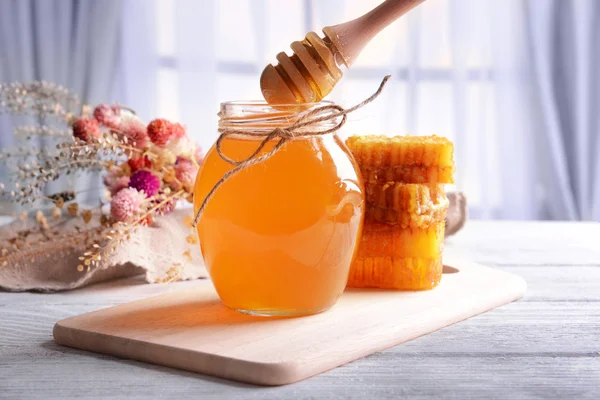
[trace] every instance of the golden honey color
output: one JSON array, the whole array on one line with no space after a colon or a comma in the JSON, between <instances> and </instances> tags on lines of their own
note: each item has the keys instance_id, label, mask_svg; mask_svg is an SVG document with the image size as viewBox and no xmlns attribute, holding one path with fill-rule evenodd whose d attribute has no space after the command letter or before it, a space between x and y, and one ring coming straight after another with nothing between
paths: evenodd
<instances>
[{"instance_id":1,"label":"golden honey color","mask_svg":"<svg viewBox=\"0 0 600 400\"><path fill-rule=\"evenodd\" d=\"M275 155L263 162L248 168L227 180L215 193L207 205L197 227L204 259L212 281L222 301L230 308L249 313L269 315L303 315L323 311L331 307L343 291L347 281L349 268L355 254L362 227L364 208L363 189L358 177L358 169L343 142L335 135L329 134L324 136L295 139L285 144ZM198 210L202 201L213 186L232 166L221 160L214 147L208 153L199 171L195 186L195 210ZM254 152L260 142L253 139L229 137L222 142L223 153L233 159L245 158ZM274 141L266 146L263 153L273 148Z\"/></svg>"}]
</instances>

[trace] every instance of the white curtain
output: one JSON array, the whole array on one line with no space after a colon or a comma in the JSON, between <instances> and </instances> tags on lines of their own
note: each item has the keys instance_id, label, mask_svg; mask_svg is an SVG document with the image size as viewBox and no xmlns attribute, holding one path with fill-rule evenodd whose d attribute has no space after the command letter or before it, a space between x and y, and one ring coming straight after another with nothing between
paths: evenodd
<instances>
[{"instance_id":1,"label":"white curtain","mask_svg":"<svg viewBox=\"0 0 600 400\"><path fill-rule=\"evenodd\" d=\"M572 1L546 0L539 1L529 0L525 8L528 50L526 59L531 69L532 83L536 107L535 129L540 159L542 185L545 190L549 215L554 218L592 220L600 221L600 2L596 0L576 0Z\"/></svg>"},{"instance_id":2,"label":"white curtain","mask_svg":"<svg viewBox=\"0 0 600 400\"><path fill-rule=\"evenodd\" d=\"M57 0L0 0L0 82L44 80L63 85L76 93L85 101L93 103L103 101L112 95L115 84L114 79L117 70L120 47L120 33L121 9L119 0L87 1ZM12 142L10 118L2 118L0 142L4 147Z\"/></svg>"},{"instance_id":3,"label":"white curtain","mask_svg":"<svg viewBox=\"0 0 600 400\"><path fill-rule=\"evenodd\" d=\"M348 107L371 95L384 75L391 73L394 79L377 101L352 115L342 134L436 134L450 137L455 143L457 169L455 189L466 191L473 218L600 220L599 102L600 84L597 65L600 54L600 0L428 0L375 38L331 95L331 99ZM206 149L215 141L218 105L223 101L261 98L258 83L260 72L281 50L290 53L289 44L313 30L355 18L378 4L380 0L220 0L22 1L0 0L1 63L0 80L45 78L69 85L93 101L118 101L134 108L146 120L160 116L183 122ZM110 53L111 44L120 39L119 56ZM92 39L105 43L98 46ZM113 26L120 19L120 28Z\"/></svg>"},{"instance_id":4,"label":"white curtain","mask_svg":"<svg viewBox=\"0 0 600 400\"><path fill-rule=\"evenodd\" d=\"M83 101L93 104L110 98L116 85L115 79L120 49L120 39L121 4L119 0L88 1L56 0L0 0L0 82L44 80L56 83L70 89L81 97ZM15 145L15 139L12 133L14 127L21 124L34 124L38 122L29 118L4 116L0 115L0 149ZM88 191L87 200L96 203L100 193L101 183L97 176L81 178L71 184ZM35 146L51 146L52 142L41 139ZM0 206L5 212L11 210L12 205L1 202ZM6 180L6 171L2 170L0 174L0 180Z\"/></svg>"}]
</instances>

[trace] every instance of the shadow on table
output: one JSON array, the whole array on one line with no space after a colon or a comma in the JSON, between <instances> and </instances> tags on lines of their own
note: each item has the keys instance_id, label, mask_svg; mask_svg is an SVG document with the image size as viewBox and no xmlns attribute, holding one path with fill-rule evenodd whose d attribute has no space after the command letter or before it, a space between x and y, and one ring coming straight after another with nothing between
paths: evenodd
<instances>
[{"instance_id":1,"label":"shadow on table","mask_svg":"<svg viewBox=\"0 0 600 400\"><path fill-rule=\"evenodd\" d=\"M128 307L117 308L110 310L101 310L83 322L81 315L79 320L86 326L86 330L91 330L103 333L134 332L149 333L145 331L150 329L154 337L160 336L160 332L172 334L183 332L191 328L212 328L229 327L241 325L260 325L276 323L287 317L260 317L243 314L232 310L223 305L219 298L201 299L193 299L183 297L172 302L158 297L156 302L150 303L147 298L143 305L136 306L134 302Z\"/></svg>"}]
</instances>

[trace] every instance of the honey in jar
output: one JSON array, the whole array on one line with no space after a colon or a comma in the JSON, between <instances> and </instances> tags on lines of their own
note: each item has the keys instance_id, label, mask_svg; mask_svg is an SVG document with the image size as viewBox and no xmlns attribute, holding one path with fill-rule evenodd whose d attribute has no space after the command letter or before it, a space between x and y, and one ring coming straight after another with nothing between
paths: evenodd
<instances>
[{"instance_id":1,"label":"honey in jar","mask_svg":"<svg viewBox=\"0 0 600 400\"><path fill-rule=\"evenodd\" d=\"M224 181L207 203L197 225L203 257L213 283L223 303L231 308L248 314L293 316L317 313L328 309L334 304L345 288L351 263L355 255L363 223L364 199L358 169L346 146L334 132L322 135L292 138L268 159L244 169ZM289 126L298 116L298 111L323 104L298 106L268 105L264 102L246 103L231 102L221 104L220 128L271 132L274 128ZM194 193L196 212L210 190L233 166L222 159L214 147L207 154L198 173ZM257 149L263 138L243 135L225 137L221 145L222 154L234 160L246 159ZM326 121L310 127L310 131L330 129L338 121ZM271 151L280 138L276 138L266 144L259 156Z\"/></svg>"}]
</instances>

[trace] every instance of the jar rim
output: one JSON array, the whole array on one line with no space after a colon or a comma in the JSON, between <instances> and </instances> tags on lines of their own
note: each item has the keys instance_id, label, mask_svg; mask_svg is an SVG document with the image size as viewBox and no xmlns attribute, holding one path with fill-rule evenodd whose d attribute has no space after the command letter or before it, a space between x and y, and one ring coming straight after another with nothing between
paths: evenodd
<instances>
[{"instance_id":1,"label":"jar rim","mask_svg":"<svg viewBox=\"0 0 600 400\"><path fill-rule=\"evenodd\" d=\"M268 131L277 128L285 127L292 124L304 113L318 107L334 105L333 101L327 100L311 103L281 104L270 104L263 100L243 100L239 101L229 101L220 103L219 120L219 127L242 130L247 129ZM327 129L337 125L338 119L324 121L319 124L319 129Z\"/></svg>"},{"instance_id":2,"label":"jar rim","mask_svg":"<svg viewBox=\"0 0 600 400\"><path fill-rule=\"evenodd\" d=\"M322 100L318 102L302 103L289 103L273 104L269 103L265 100L234 100L232 101L225 101L220 103L221 107L226 106L261 106L270 107L276 109L275 107L291 107L297 108L302 107L304 112L303 106L310 107L330 105L335 104L332 100Z\"/></svg>"}]
</instances>

